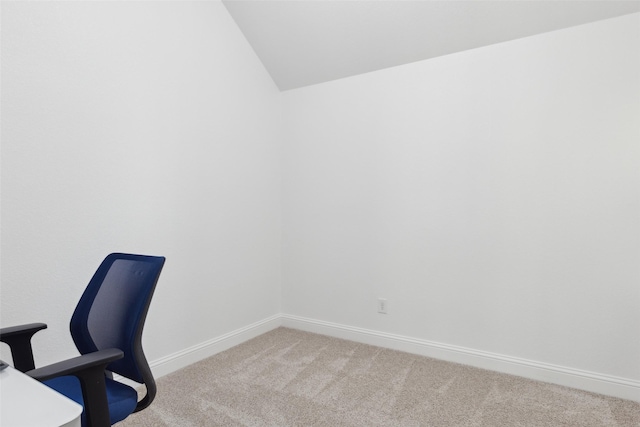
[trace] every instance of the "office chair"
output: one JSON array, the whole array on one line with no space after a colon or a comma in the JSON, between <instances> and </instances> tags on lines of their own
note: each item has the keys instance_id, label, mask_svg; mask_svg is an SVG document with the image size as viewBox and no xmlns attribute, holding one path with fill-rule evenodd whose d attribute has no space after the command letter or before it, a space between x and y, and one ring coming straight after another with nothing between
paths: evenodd
<instances>
[{"instance_id":1,"label":"office chair","mask_svg":"<svg viewBox=\"0 0 640 427\"><path fill-rule=\"evenodd\" d=\"M115 253L107 256L95 273L83 294L72 316L70 326L72 338L81 356L36 369L34 365L31 338L37 331L47 328L46 324L38 323L0 329L0 340L10 345L15 368L38 380L83 405L82 427L106 427L124 419L132 413L146 408L155 399L156 385L141 345L143 327L153 293L165 261L163 257ZM139 402L136 390L113 379L113 372L146 386L146 395Z\"/></svg>"}]
</instances>

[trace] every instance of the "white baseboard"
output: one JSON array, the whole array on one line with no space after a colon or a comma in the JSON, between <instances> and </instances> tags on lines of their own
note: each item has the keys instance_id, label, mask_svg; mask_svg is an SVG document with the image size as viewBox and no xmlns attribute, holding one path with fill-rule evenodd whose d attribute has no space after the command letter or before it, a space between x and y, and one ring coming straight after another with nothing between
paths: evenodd
<instances>
[{"instance_id":1,"label":"white baseboard","mask_svg":"<svg viewBox=\"0 0 640 427\"><path fill-rule=\"evenodd\" d=\"M150 362L150 367L155 378L158 378L214 355L272 330L281 326L281 315L278 314L233 331L183 350Z\"/></svg>"},{"instance_id":2,"label":"white baseboard","mask_svg":"<svg viewBox=\"0 0 640 427\"><path fill-rule=\"evenodd\" d=\"M281 325L287 327L406 352L514 375L597 393L640 402L640 381L633 380L518 358L451 345L423 340L327 322L290 315L282 314Z\"/></svg>"},{"instance_id":3,"label":"white baseboard","mask_svg":"<svg viewBox=\"0 0 640 427\"><path fill-rule=\"evenodd\" d=\"M640 402L640 381L622 378L519 358L462 347L392 334L296 316L284 314L278 314L154 361L149 364L155 377L158 378L173 372L282 326L344 339L462 364L565 386L601 394Z\"/></svg>"}]
</instances>

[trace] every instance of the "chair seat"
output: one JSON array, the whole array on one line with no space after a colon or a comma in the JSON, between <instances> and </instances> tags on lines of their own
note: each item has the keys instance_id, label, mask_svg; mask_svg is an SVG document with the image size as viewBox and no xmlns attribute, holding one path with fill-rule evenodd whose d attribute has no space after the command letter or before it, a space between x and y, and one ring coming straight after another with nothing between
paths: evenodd
<instances>
[{"instance_id":1,"label":"chair seat","mask_svg":"<svg viewBox=\"0 0 640 427\"><path fill-rule=\"evenodd\" d=\"M106 378L106 386L110 417L110 422L112 425L124 419L132 413L136 408L138 396L136 390L122 383ZM43 383L80 404L84 407L80 382L75 376L63 376L44 381ZM82 417L82 425L86 426L85 414L83 410Z\"/></svg>"}]
</instances>

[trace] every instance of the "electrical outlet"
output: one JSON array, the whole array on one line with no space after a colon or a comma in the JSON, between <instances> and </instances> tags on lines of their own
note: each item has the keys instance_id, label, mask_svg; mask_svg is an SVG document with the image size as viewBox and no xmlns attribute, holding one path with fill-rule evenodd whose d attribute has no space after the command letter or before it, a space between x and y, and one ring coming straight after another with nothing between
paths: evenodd
<instances>
[{"instance_id":1,"label":"electrical outlet","mask_svg":"<svg viewBox=\"0 0 640 427\"><path fill-rule=\"evenodd\" d=\"M387 314L388 304L387 300L383 298L379 298L378 301L378 313L383 314Z\"/></svg>"}]
</instances>

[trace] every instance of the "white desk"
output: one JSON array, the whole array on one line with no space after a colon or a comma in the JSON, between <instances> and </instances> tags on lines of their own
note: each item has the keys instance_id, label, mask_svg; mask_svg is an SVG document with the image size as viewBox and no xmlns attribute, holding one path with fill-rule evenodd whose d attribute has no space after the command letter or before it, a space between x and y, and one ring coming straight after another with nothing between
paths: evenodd
<instances>
[{"instance_id":1,"label":"white desk","mask_svg":"<svg viewBox=\"0 0 640 427\"><path fill-rule=\"evenodd\" d=\"M0 427L81 427L80 417L82 412L82 406L41 383L9 366L0 372Z\"/></svg>"}]
</instances>

